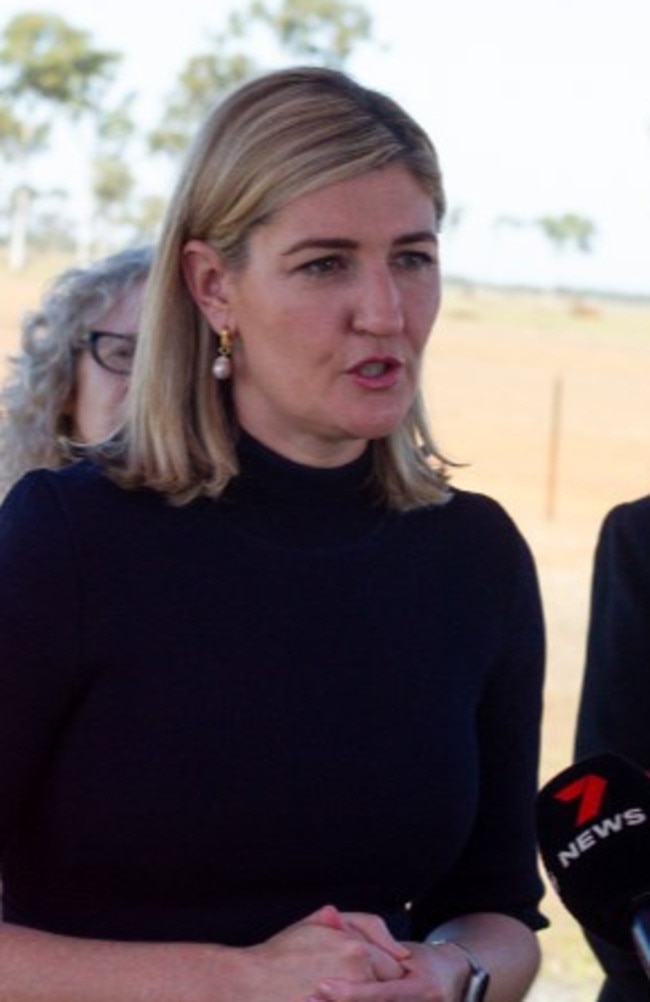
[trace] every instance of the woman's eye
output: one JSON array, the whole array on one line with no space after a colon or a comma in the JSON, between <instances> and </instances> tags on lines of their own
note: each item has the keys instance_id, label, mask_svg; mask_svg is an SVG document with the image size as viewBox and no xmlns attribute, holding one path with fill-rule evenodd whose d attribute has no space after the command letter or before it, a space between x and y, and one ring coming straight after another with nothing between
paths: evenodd
<instances>
[{"instance_id":1,"label":"woman's eye","mask_svg":"<svg viewBox=\"0 0 650 1002\"><path fill-rule=\"evenodd\" d=\"M116 346L110 351L110 358L117 360L115 361L123 360L127 360L129 361L133 359L135 352L135 345L125 344L124 345Z\"/></svg>"},{"instance_id":2,"label":"woman's eye","mask_svg":"<svg viewBox=\"0 0 650 1002\"><path fill-rule=\"evenodd\" d=\"M423 251L404 251L398 255L396 260L399 266L409 270L417 270L429 268L434 265L436 260L435 256L431 253Z\"/></svg>"},{"instance_id":3,"label":"woman's eye","mask_svg":"<svg viewBox=\"0 0 650 1002\"><path fill-rule=\"evenodd\" d=\"M335 273L345 269L345 262L341 257L333 255L319 258L307 262L300 266L300 270L308 274L319 275L326 275Z\"/></svg>"}]
</instances>

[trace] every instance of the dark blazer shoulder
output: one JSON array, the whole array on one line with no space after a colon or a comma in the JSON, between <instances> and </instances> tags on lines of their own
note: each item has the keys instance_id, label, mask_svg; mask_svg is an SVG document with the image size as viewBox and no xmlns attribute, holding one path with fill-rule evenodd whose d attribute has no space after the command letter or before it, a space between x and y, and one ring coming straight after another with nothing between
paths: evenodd
<instances>
[{"instance_id":1,"label":"dark blazer shoulder","mask_svg":"<svg viewBox=\"0 0 650 1002\"><path fill-rule=\"evenodd\" d=\"M619 531L629 534L639 533L650 534L650 495L645 495L636 499L620 503L610 509L603 520L601 534L610 532Z\"/></svg>"}]
</instances>

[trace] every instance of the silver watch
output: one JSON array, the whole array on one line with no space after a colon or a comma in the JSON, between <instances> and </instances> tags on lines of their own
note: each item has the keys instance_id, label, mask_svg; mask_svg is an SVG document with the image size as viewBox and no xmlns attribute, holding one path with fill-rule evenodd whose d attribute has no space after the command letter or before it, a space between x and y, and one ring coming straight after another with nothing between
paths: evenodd
<instances>
[{"instance_id":1,"label":"silver watch","mask_svg":"<svg viewBox=\"0 0 650 1002\"><path fill-rule=\"evenodd\" d=\"M472 953L463 944L451 939L432 939L426 941L429 946L435 947L447 944L454 946L462 952L470 967L470 976L464 993L462 1002L483 1002L490 982L490 975L478 962Z\"/></svg>"}]
</instances>

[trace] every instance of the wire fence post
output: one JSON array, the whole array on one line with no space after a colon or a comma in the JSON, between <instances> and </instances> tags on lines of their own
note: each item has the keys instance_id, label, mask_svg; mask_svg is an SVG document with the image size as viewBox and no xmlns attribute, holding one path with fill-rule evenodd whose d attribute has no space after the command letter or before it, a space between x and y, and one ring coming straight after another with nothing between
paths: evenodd
<instances>
[{"instance_id":1,"label":"wire fence post","mask_svg":"<svg viewBox=\"0 0 650 1002\"><path fill-rule=\"evenodd\" d=\"M562 430L564 382L561 376L556 376L552 384L547 473L546 494L546 516L547 520L553 520L556 514L557 506L558 471Z\"/></svg>"}]
</instances>

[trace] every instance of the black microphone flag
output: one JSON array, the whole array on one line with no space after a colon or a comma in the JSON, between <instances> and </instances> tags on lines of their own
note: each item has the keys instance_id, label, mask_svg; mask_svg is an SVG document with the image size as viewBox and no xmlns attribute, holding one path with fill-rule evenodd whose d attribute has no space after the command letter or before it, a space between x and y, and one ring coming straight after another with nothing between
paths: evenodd
<instances>
[{"instance_id":1,"label":"black microphone flag","mask_svg":"<svg viewBox=\"0 0 650 1002\"><path fill-rule=\"evenodd\" d=\"M537 799L537 822L540 853L551 883L567 909L585 929L616 945L629 949L638 948L635 926L641 914L647 914L650 903L650 780L643 768L614 753L604 753L583 759L560 773L542 788Z\"/></svg>"}]
</instances>

